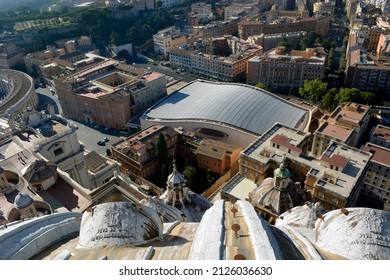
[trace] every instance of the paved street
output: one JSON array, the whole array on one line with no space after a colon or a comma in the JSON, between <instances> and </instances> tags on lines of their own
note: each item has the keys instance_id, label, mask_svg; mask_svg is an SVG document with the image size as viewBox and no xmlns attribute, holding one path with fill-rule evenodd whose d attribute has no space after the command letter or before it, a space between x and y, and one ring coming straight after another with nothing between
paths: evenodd
<instances>
[{"instance_id":1,"label":"paved street","mask_svg":"<svg viewBox=\"0 0 390 280\"><path fill-rule=\"evenodd\" d=\"M71 122L75 123L78 127L77 134L79 140L85 147L85 149L92 151L92 150L96 151L100 154L106 155L106 149L110 148L110 145L120 140L121 138L117 133L116 135L105 133L94 128L92 128L82 123L75 121L71 120ZM102 138L107 137L110 141L106 142L104 146L101 146L97 144L98 141L104 139Z\"/></svg>"},{"instance_id":2,"label":"paved street","mask_svg":"<svg viewBox=\"0 0 390 280\"><path fill-rule=\"evenodd\" d=\"M85 147L86 150L92 151L96 151L100 154L106 155L106 149L110 147L111 144L116 142L120 140L119 132L113 133L107 133L103 130L96 129L79 122L72 120L68 121L75 123L79 129L76 132L79 140ZM35 91L38 93L39 101L39 107L45 108L47 104L52 104L55 108L56 114L61 114L62 112L60 103L56 94L52 94L49 87L43 88L38 87ZM96 143L106 137L110 140L103 145L105 146L101 146ZM122 138L126 138L123 135Z\"/></svg>"}]
</instances>

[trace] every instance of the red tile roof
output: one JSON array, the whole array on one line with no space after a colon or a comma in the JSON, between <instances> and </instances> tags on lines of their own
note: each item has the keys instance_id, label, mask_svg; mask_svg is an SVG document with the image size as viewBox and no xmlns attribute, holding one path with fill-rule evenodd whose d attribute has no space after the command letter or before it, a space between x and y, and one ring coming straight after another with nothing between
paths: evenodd
<instances>
[{"instance_id":1,"label":"red tile roof","mask_svg":"<svg viewBox=\"0 0 390 280\"><path fill-rule=\"evenodd\" d=\"M321 160L330 164L338 167L342 170L348 163L349 161L349 159L343 156L337 155L338 154L334 154L330 156L324 155L321 158Z\"/></svg>"},{"instance_id":2,"label":"red tile roof","mask_svg":"<svg viewBox=\"0 0 390 280\"><path fill-rule=\"evenodd\" d=\"M292 140L284 135L277 134L279 135L275 135L271 140L271 143L275 143L276 144L284 147L297 152L302 152L302 149L290 143L290 140Z\"/></svg>"},{"instance_id":3,"label":"red tile roof","mask_svg":"<svg viewBox=\"0 0 390 280\"><path fill-rule=\"evenodd\" d=\"M373 156L371 159L371 160L382 164L388 166L390 166L390 149L388 149L378 146L370 144L372 143L367 143L365 147L364 146L363 151L369 152L374 155Z\"/></svg>"}]
</instances>

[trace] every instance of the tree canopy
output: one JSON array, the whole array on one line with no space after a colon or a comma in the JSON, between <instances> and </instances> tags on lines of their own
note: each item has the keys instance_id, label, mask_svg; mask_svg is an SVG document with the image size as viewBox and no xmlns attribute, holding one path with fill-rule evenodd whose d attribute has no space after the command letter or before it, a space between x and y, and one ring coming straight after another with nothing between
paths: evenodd
<instances>
[{"instance_id":1,"label":"tree canopy","mask_svg":"<svg viewBox=\"0 0 390 280\"><path fill-rule=\"evenodd\" d=\"M144 44L148 40L159 30L170 26L174 24L175 20L172 12L160 9L155 11L142 11L138 16L132 15L132 6L124 6L128 9L120 9L113 11L107 8L90 8L78 9L72 8L64 10L64 13L56 12L47 12L32 11L28 13L15 13L13 10L10 15L6 14L0 14L0 30L12 30L15 24L27 21L39 21L48 23L42 25L36 41L44 41L44 44L38 44L29 46L29 52L40 50L47 44L53 44L55 40L66 38L70 36L74 37L82 35L90 35L98 47L102 48L110 44L120 45L130 42L137 46ZM71 35L67 34L55 34L49 33L49 28L56 28L50 24L50 20L59 18L68 25L72 25L74 28Z\"/></svg>"},{"instance_id":2,"label":"tree canopy","mask_svg":"<svg viewBox=\"0 0 390 280\"><path fill-rule=\"evenodd\" d=\"M161 133L160 132L158 141L157 143L155 152L159 165L166 164L168 164L168 150L165 139L164 135Z\"/></svg>"},{"instance_id":3,"label":"tree canopy","mask_svg":"<svg viewBox=\"0 0 390 280\"><path fill-rule=\"evenodd\" d=\"M328 84L317 79L315 80L306 80L303 87L299 88L299 92L301 96L315 104L319 105L323 109L330 111L333 111L339 104L350 102L354 102L364 104L373 104L376 99L376 95L372 93L368 92L363 92L356 88L341 88L339 91L335 88L327 89Z\"/></svg>"},{"instance_id":4,"label":"tree canopy","mask_svg":"<svg viewBox=\"0 0 390 280\"><path fill-rule=\"evenodd\" d=\"M196 179L197 172L196 168L190 165L186 165L184 170L183 173L183 174L187 180L188 184L190 188L194 187L194 183Z\"/></svg>"},{"instance_id":5,"label":"tree canopy","mask_svg":"<svg viewBox=\"0 0 390 280\"><path fill-rule=\"evenodd\" d=\"M303 87L299 88L299 94L306 99L310 100L311 102L316 104L317 103L321 101L323 97L327 92L327 83L323 83L322 81L318 79L313 79L315 80L305 80L304 85Z\"/></svg>"}]
</instances>

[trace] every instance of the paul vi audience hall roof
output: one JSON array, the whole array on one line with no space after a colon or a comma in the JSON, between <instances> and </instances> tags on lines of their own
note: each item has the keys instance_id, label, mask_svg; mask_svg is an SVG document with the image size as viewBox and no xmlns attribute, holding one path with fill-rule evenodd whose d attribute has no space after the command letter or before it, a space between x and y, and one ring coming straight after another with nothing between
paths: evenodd
<instances>
[{"instance_id":1,"label":"paul vi audience hall roof","mask_svg":"<svg viewBox=\"0 0 390 280\"><path fill-rule=\"evenodd\" d=\"M299 128L303 129L307 124L309 117L309 112L304 109L290 103L266 91L254 87L241 84L223 83L216 83L197 80L182 88L165 98L146 111L142 118L150 120L176 121L181 120L185 120L214 122L232 126L260 135L263 133L277 122L295 128Z\"/></svg>"}]
</instances>

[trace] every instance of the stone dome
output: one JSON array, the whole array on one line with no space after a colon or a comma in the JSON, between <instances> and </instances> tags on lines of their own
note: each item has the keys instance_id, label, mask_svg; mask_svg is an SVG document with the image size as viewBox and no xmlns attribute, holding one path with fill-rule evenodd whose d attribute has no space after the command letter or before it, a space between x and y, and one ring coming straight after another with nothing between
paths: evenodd
<instances>
[{"instance_id":1,"label":"stone dome","mask_svg":"<svg viewBox=\"0 0 390 280\"><path fill-rule=\"evenodd\" d=\"M24 178L31 182L38 182L46 180L51 177L57 176L56 175L57 171L57 167L54 163L45 161L43 160L37 160L29 165L24 173Z\"/></svg>"},{"instance_id":2,"label":"stone dome","mask_svg":"<svg viewBox=\"0 0 390 280\"><path fill-rule=\"evenodd\" d=\"M96 248L108 246L135 246L145 244L154 240L158 240L163 238L163 226L162 221L156 210L150 207L141 204L137 204L129 202L115 202L111 203L105 203L95 206L84 212L82 217L79 242L81 246L92 248Z\"/></svg>"},{"instance_id":3,"label":"stone dome","mask_svg":"<svg viewBox=\"0 0 390 280\"><path fill-rule=\"evenodd\" d=\"M173 167L173 172L168 176L167 181L167 186L177 187L186 185L186 180L184 176L184 175L177 171L176 165L174 162Z\"/></svg>"},{"instance_id":4,"label":"stone dome","mask_svg":"<svg viewBox=\"0 0 390 280\"><path fill-rule=\"evenodd\" d=\"M169 205L166 203L161 199L157 197L153 197L149 196L147 198L140 201L142 204L152 208L156 210L162 217L164 221L165 222L169 222L182 221L184 213L178 209Z\"/></svg>"},{"instance_id":5,"label":"stone dome","mask_svg":"<svg viewBox=\"0 0 390 280\"><path fill-rule=\"evenodd\" d=\"M307 202L302 206L297 206L282 214L278 218L275 223L275 226L290 226L310 229L314 229L318 216L325 214L325 210L321 206L319 202L315 203Z\"/></svg>"},{"instance_id":6,"label":"stone dome","mask_svg":"<svg viewBox=\"0 0 390 280\"><path fill-rule=\"evenodd\" d=\"M33 199L27 194L21 192L20 191L16 197L15 196L14 204L15 208L19 209L23 209L29 206L34 203Z\"/></svg>"},{"instance_id":7,"label":"stone dome","mask_svg":"<svg viewBox=\"0 0 390 280\"><path fill-rule=\"evenodd\" d=\"M296 206L302 205L305 200L305 195L298 184L292 182L292 181L288 184L286 188L276 188L274 185L274 178L266 178L256 189L249 194L249 199L252 205L256 206L260 208L264 208L269 209L269 211L277 215L281 214L292 208Z\"/></svg>"},{"instance_id":8,"label":"stone dome","mask_svg":"<svg viewBox=\"0 0 390 280\"><path fill-rule=\"evenodd\" d=\"M323 219L318 219L315 227L316 243L316 247L320 249L322 254L328 253L352 260L365 260L369 259L390 260L390 212L381 210L366 208L348 208L340 210L334 210L323 215Z\"/></svg>"}]
</instances>

